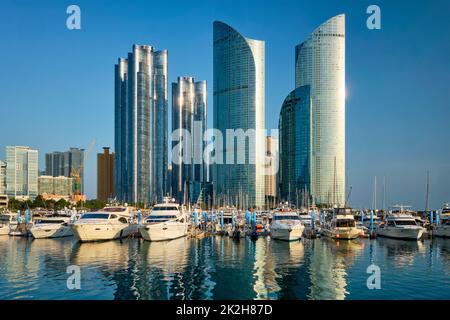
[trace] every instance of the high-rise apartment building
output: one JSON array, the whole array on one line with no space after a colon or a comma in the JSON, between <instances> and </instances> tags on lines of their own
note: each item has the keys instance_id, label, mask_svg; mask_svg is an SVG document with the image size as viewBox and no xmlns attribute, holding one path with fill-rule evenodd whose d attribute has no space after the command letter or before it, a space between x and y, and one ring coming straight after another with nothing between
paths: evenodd
<instances>
[{"instance_id":1,"label":"high-rise apartment building","mask_svg":"<svg viewBox=\"0 0 450 320\"><path fill-rule=\"evenodd\" d=\"M84 166L84 149L75 148L71 148L67 151L63 152L58 152L46 153L45 158L45 162L46 166L45 173L46 176L50 176L57 177L62 176L70 178L72 174L79 171L82 166ZM84 193L84 171L82 171L80 177L80 188L81 193Z\"/></svg>"},{"instance_id":2,"label":"high-rise apartment building","mask_svg":"<svg viewBox=\"0 0 450 320\"><path fill-rule=\"evenodd\" d=\"M7 165L6 170L6 193L9 198L30 199L34 199L38 193L38 151L25 146L6 146L6 161Z\"/></svg>"},{"instance_id":3,"label":"high-rise apartment building","mask_svg":"<svg viewBox=\"0 0 450 320\"><path fill-rule=\"evenodd\" d=\"M114 186L114 153L110 153L109 147L103 147L103 153L97 154L97 199L99 200L106 201L115 197Z\"/></svg>"},{"instance_id":4,"label":"high-rise apartment building","mask_svg":"<svg viewBox=\"0 0 450 320\"><path fill-rule=\"evenodd\" d=\"M153 47L146 45L133 45L133 50L128 55L128 59L120 58L115 67L115 184L118 199L134 203L149 204L162 201L163 196L169 191L169 185L167 179L168 157L168 87L168 50L155 51Z\"/></svg>"},{"instance_id":5,"label":"high-rise apartment building","mask_svg":"<svg viewBox=\"0 0 450 320\"><path fill-rule=\"evenodd\" d=\"M197 202L201 189L201 183L206 182L207 176L207 168L203 158L203 153L206 143L204 139L206 128L206 81L195 82L193 77L179 77L177 83L172 83L172 169L171 173L172 181L172 195L179 203L193 203Z\"/></svg>"}]
</instances>

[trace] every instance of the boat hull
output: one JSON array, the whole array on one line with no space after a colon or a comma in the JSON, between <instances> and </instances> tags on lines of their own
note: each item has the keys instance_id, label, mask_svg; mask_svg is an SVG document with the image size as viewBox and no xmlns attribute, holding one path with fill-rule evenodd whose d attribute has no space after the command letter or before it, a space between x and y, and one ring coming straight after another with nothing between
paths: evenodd
<instances>
[{"instance_id":1,"label":"boat hull","mask_svg":"<svg viewBox=\"0 0 450 320\"><path fill-rule=\"evenodd\" d=\"M270 235L272 239L287 241L295 241L301 239L302 236L305 228L301 223L290 228L286 228L272 227L270 231Z\"/></svg>"},{"instance_id":2,"label":"boat hull","mask_svg":"<svg viewBox=\"0 0 450 320\"><path fill-rule=\"evenodd\" d=\"M137 231L137 226L129 224L76 224L76 223L71 226L74 234L81 242L87 242L102 241L113 240L122 238L127 237L134 232Z\"/></svg>"},{"instance_id":3,"label":"boat hull","mask_svg":"<svg viewBox=\"0 0 450 320\"><path fill-rule=\"evenodd\" d=\"M361 234L361 230L357 229L358 228L342 229L329 229L323 228L322 230L322 234L326 237L338 240L353 240L358 238Z\"/></svg>"},{"instance_id":4,"label":"boat hull","mask_svg":"<svg viewBox=\"0 0 450 320\"><path fill-rule=\"evenodd\" d=\"M171 240L183 237L187 235L188 227L188 223L179 223L175 222L173 223L164 223L150 224L139 227L139 231L141 235L145 240L150 241L162 241Z\"/></svg>"},{"instance_id":5,"label":"boat hull","mask_svg":"<svg viewBox=\"0 0 450 320\"><path fill-rule=\"evenodd\" d=\"M9 235L10 231L10 229L9 225L4 225L0 226L0 236L5 235Z\"/></svg>"},{"instance_id":6,"label":"boat hull","mask_svg":"<svg viewBox=\"0 0 450 320\"><path fill-rule=\"evenodd\" d=\"M30 228L30 231L32 235L35 239L50 238L54 238L65 237L73 236L74 234L71 227L69 226L43 226L35 227L37 226Z\"/></svg>"},{"instance_id":7,"label":"boat hull","mask_svg":"<svg viewBox=\"0 0 450 320\"><path fill-rule=\"evenodd\" d=\"M422 236L425 230L424 228L378 228L376 234L377 232L377 236L385 237L389 238L407 240L419 240Z\"/></svg>"},{"instance_id":8,"label":"boat hull","mask_svg":"<svg viewBox=\"0 0 450 320\"><path fill-rule=\"evenodd\" d=\"M446 225L442 226L437 226L433 231L433 235L437 237L448 238L450 238L450 225Z\"/></svg>"}]
</instances>

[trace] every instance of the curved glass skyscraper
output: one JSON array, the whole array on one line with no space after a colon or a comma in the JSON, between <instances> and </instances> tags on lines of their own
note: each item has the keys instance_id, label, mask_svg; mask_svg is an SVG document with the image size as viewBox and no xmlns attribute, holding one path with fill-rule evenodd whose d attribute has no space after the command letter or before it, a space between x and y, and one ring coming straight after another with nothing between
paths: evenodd
<instances>
[{"instance_id":1,"label":"curved glass skyscraper","mask_svg":"<svg viewBox=\"0 0 450 320\"><path fill-rule=\"evenodd\" d=\"M145 204L160 202L168 189L167 182L167 134L167 118L168 101L167 78L168 74L167 61L167 50L155 51L153 47L146 45L133 45L133 51L128 54L128 59L119 58L119 63L115 65L115 148L116 156L115 165L116 189L119 200Z\"/></svg>"},{"instance_id":2,"label":"curved glass skyscraper","mask_svg":"<svg viewBox=\"0 0 450 320\"><path fill-rule=\"evenodd\" d=\"M317 204L334 204L343 205L345 201L345 14L340 14L330 19L320 26L302 43L296 47L295 60L295 80L296 88L308 85L310 87L311 109L311 141L310 145L311 169L311 193Z\"/></svg>"},{"instance_id":3,"label":"curved glass skyscraper","mask_svg":"<svg viewBox=\"0 0 450 320\"><path fill-rule=\"evenodd\" d=\"M289 201L296 204L302 195L305 201L305 195L309 196L313 188L311 184L311 170L312 166L311 159L311 109L310 86L303 86L295 89L288 95L284 102L280 113L279 124L279 145L280 163L279 172L280 198L285 201Z\"/></svg>"},{"instance_id":4,"label":"curved glass skyscraper","mask_svg":"<svg viewBox=\"0 0 450 320\"><path fill-rule=\"evenodd\" d=\"M214 44L213 49L213 76L214 108L213 121L214 129L219 130L223 138L222 143L215 139L215 163L213 169L213 180L215 200L216 205L237 204L243 207L262 207L264 203L264 174L265 138L263 133L264 127L265 105L265 42L246 38L227 24L216 21L213 27ZM227 140L227 129L239 130L252 136L245 144L238 147L235 141L235 137ZM246 163L238 163L237 158L245 155Z\"/></svg>"}]
</instances>

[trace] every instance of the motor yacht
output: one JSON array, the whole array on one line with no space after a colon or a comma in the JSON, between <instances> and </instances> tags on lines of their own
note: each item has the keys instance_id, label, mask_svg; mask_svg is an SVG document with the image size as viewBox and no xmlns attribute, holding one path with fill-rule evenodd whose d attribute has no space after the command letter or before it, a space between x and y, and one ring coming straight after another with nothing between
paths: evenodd
<instances>
[{"instance_id":1,"label":"motor yacht","mask_svg":"<svg viewBox=\"0 0 450 320\"><path fill-rule=\"evenodd\" d=\"M139 232L145 240L152 241L160 241L176 239L187 235L189 222L184 207L177 204L167 198L166 197L164 203L155 205L143 224L139 226Z\"/></svg>"},{"instance_id":2,"label":"motor yacht","mask_svg":"<svg viewBox=\"0 0 450 320\"><path fill-rule=\"evenodd\" d=\"M335 208L333 211L333 215L332 219L324 223L322 230L322 235L333 239L352 240L358 238L361 234L361 229L357 228L355 219L351 208Z\"/></svg>"},{"instance_id":3,"label":"motor yacht","mask_svg":"<svg viewBox=\"0 0 450 320\"><path fill-rule=\"evenodd\" d=\"M287 207L283 207L275 211L272 216L272 221L270 227L270 238L287 241L292 241L299 240L302 236L305 229L305 225L301 221L297 212Z\"/></svg>"},{"instance_id":4,"label":"motor yacht","mask_svg":"<svg viewBox=\"0 0 450 320\"><path fill-rule=\"evenodd\" d=\"M32 227L30 229L31 234L35 239L46 238L55 238L73 236L73 232L70 223L70 217L45 217L43 218L38 218L34 219Z\"/></svg>"},{"instance_id":5,"label":"motor yacht","mask_svg":"<svg viewBox=\"0 0 450 320\"><path fill-rule=\"evenodd\" d=\"M449 204L446 203L441 211L440 215L439 216L439 223L435 228L433 231L434 236L448 238L450 238L450 208Z\"/></svg>"},{"instance_id":6,"label":"motor yacht","mask_svg":"<svg viewBox=\"0 0 450 320\"><path fill-rule=\"evenodd\" d=\"M8 235L11 231L16 229L17 225L17 216L10 213L8 213L0 215L0 236L3 235Z\"/></svg>"},{"instance_id":7,"label":"motor yacht","mask_svg":"<svg viewBox=\"0 0 450 320\"><path fill-rule=\"evenodd\" d=\"M411 240L416 240L420 239L425 231L425 229L417 224L415 217L407 213L406 213L402 209L398 210L395 210L386 216L384 221L377 227L376 232L377 236L387 237L389 238Z\"/></svg>"},{"instance_id":8,"label":"motor yacht","mask_svg":"<svg viewBox=\"0 0 450 320\"><path fill-rule=\"evenodd\" d=\"M81 214L78 220L71 225L74 235L82 242L93 241L101 241L117 239L127 237L131 234L137 231L137 224L134 220L134 216L135 214L130 207L113 205L114 206L108 206L96 212L88 212Z\"/></svg>"}]
</instances>

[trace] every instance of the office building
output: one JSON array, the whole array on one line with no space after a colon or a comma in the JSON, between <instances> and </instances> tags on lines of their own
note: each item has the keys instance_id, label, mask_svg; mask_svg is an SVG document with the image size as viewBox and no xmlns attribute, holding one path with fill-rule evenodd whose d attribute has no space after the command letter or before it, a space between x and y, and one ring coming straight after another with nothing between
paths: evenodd
<instances>
[{"instance_id":1,"label":"office building","mask_svg":"<svg viewBox=\"0 0 450 320\"><path fill-rule=\"evenodd\" d=\"M264 119L265 115L265 42L246 38L224 22L215 21L213 31L213 127L221 133L223 143L216 139L214 143L215 162L213 166L213 184L215 205L237 204L241 208L255 207L260 208L264 207L265 182L264 171L265 149ZM239 135L245 134L244 143L240 143L234 136L227 137L227 131Z\"/></svg>"},{"instance_id":2,"label":"office building","mask_svg":"<svg viewBox=\"0 0 450 320\"><path fill-rule=\"evenodd\" d=\"M290 93L284 102L280 115L280 179L281 197L286 200L297 201L301 192L303 199L306 193L308 202L313 201L318 205L324 206L345 205L345 15L341 14L330 19L320 26L302 43L295 47L295 90Z\"/></svg>"}]
</instances>

